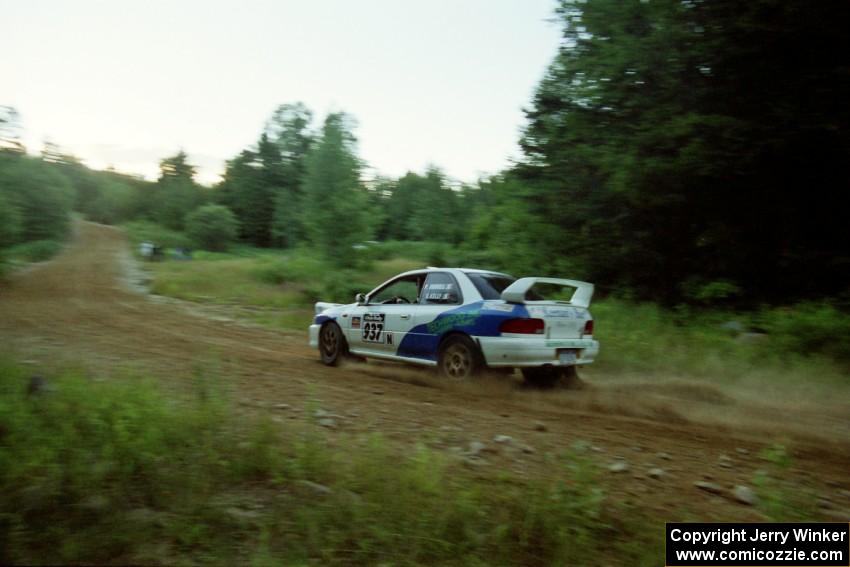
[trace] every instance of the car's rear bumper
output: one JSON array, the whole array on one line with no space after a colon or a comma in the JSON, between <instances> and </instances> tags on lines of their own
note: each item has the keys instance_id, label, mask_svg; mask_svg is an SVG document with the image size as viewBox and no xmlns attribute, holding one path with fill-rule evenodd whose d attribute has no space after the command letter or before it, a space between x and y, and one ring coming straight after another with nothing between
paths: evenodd
<instances>
[{"instance_id":1,"label":"car's rear bumper","mask_svg":"<svg viewBox=\"0 0 850 567\"><path fill-rule=\"evenodd\" d=\"M575 365L584 365L592 363L599 352L599 342L592 339L546 339L541 337L527 338L503 337L476 337L488 366L497 367L531 367L547 365L561 365L560 352L575 352Z\"/></svg>"}]
</instances>

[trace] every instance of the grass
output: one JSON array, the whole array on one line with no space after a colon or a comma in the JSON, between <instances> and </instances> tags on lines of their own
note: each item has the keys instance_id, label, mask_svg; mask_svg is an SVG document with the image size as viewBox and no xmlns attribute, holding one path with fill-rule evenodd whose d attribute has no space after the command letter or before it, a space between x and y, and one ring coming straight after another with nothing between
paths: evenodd
<instances>
[{"instance_id":1,"label":"grass","mask_svg":"<svg viewBox=\"0 0 850 567\"><path fill-rule=\"evenodd\" d=\"M122 228L127 232L129 239L135 244L144 241L150 241L167 248L184 247L193 247L194 245L189 237L178 231L175 231L153 222L140 220L125 223Z\"/></svg>"},{"instance_id":2,"label":"grass","mask_svg":"<svg viewBox=\"0 0 850 567\"><path fill-rule=\"evenodd\" d=\"M594 335L602 345L602 351L595 367L613 374L651 374L695 378L720 384L747 381L804 385L814 382L844 390L850 389L850 383L847 379L848 369L844 358L806 346L810 339L809 330L794 322L798 308L775 309L746 314L717 311L687 312L666 310L652 304L641 304L609 298L591 305L595 321ZM784 324L771 326L768 333L746 334L748 328L762 328L764 320L776 318L778 312L783 312ZM837 344L846 341L850 333L842 331L833 321L842 317L833 312L829 324L837 331L828 339ZM740 322L744 332L728 331L723 324L732 320ZM819 325L811 322L810 308L804 307L800 311L810 327Z\"/></svg>"},{"instance_id":3,"label":"grass","mask_svg":"<svg viewBox=\"0 0 850 567\"><path fill-rule=\"evenodd\" d=\"M63 247L63 243L55 240L40 240L22 243L0 250L0 278L8 272L14 269L22 267L32 263L47 261L60 252Z\"/></svg>"},{"instance_id":4,"label":"grass","mask_svg":"<svg viewBox=\"0 0 850 567\"><path fill-rule=\"evenodd\" d=\"M154 274L153 293L204 303L248 307L240 313L258 323L277 328L305 330L312 320L314 303L318 300L351 302L357 292L365 292L399 272L418 266L416 262L394 259L375 261L370 267L358 270L336 271L324 262L304 252L296 251L285 254L268 252L241 257L227 254L198 255L190 262L155 262L148 265Z\"/></svg>"},{"instance_id":5,"label":"grass","mask_svg":"<svg viewBox=\"0 0 850 567\"><path fill-rule=\"evenodd\" d=\"M223 258L194 260L190 262L166 262L151 264L155 274L155 280L152 290L155 293L194 301L282 308L305 305L298 290L289 290L262 280L255 275L257 262L250 258Z\"/></svg>"},{"instance_id":6,"label":"grass","mask_svg":"<svg viewBox=\"0 0 850 567\"><path fill-rule=\"evenodd\" d=\"M175 398L164 393L155 382L138 377L93 380L79 370L49 376L49 389L27 395L28 371L2 359L0 371L0 563L258 564L533 565L606 563L647 564L658 562L660 530L648 533L636 512L611 503L596 482L596 468L578 452L561 460L555 479L526 481L502 472L471 475L447 455L419 444L401 451L377 435L351 438L344 451L328 448L321 429L309 422L284 427L266 418L241 416L217 387L215 376L197 375L194 395Z\"/></svg>"},{"instance_id":7,"label":"grass","mask_svg":"<svg viewBox=\"0 0 850 567\"><path fill-rule=\"evenodd\" d=\"M194 251L192 261L167 261L146 263L154 276L151 291L156 294L203 303L242 307L241 314L258 323L276 328L304 330L313 318L313 304L320 300L343 303L352 301L356 293L367 292L398 273L423 266L421 261L393 257L361 262L358 268L340 269L308 250L300 249L286 251L263 249L241 246L226 252ZM148 239L165 242L179 243L181 239L150 223L134 223L127 229L132 242ZM164 240L157 240L156 235L163 231Z\"/></svg>"}]
</instances>

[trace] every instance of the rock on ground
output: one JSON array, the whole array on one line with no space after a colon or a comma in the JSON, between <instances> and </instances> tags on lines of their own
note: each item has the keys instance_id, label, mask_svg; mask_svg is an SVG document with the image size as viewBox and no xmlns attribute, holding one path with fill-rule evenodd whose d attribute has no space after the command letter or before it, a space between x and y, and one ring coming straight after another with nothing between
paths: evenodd
<instances>
[{"instance_id":1,"label":"rock on ground","mask_svg":"<svg viewBox=\"0 0 850 567\"><path fill-rule=\"evenodd\" d=\"M732 495L735 501L743 504L752 506L758 504L758 498L754 491L748 487L743 485L736 485L732 491Z\"/></svg>"},{"instance_id":2,"label":"rock on ground","mask_svg":"<svg viewBox=\"0 0 850 567\"><path fill-rule=\"evenodd\" d=\"M724 491L718 484L706 481L698 481L694 482L694 486L699 489L713 494L720 494Z\"/></svg>"}]
</instances>

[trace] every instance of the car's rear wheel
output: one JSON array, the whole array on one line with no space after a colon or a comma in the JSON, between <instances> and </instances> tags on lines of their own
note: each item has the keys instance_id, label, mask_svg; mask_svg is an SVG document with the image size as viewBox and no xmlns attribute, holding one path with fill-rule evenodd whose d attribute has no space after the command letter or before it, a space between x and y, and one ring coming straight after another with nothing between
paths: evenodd
<instances>
[{"instance_id":1,"label":"car's rear wheel","mask_svg":"<svg viewBox=\"0 0 850 567\"><path fill-rule=\"evenodd\" d=\"M575 366L541 366L543 367L522 368L522 373L527 385L538 388L552 388L558 386L568 389L582 389L585 384L579 377Z\"/></svg>"},{"instance_id":2,"label":"car's rear wheel","mask_svg":"<svg viewBox=\"0 0 850 567\"><path fill-rule=\"evenodd\" d=\"M522 368L521 370L524 378L527 385L539 388L552 388L563 375L563 371L562 367L552 366L543 366L541 367Z\"/></svg>"},{"instance_id":3,"label":"car's rear wheel","mask_svg":"<svg viewBox=\"0 0 850 567\"><path fill-rule=\"evenodd\" d=\"M476 345L469 337L462 335L455 335L447 338L440 347L438 358L438 370L442 376L456 380L463 380L471 378L478 374L483 364L480 354Z\"/></svg>"},{"instance_id":4,"label":"car's rear wheel","mask_svg":"<svg viewBox=\"0 0 850 567\"><path fill-rule=\"evenodd\" d=\"M564 367L562 377L560 382L561 386L567 389L583 389L586 387L586 383L579 377L576 366L568 366Z\"/></svg>"},{"instance_id":5,"label":"car's rear wheel","mask_svg":"<svg viewBox=\"0 0 850 567\"><path fill-rule=\"evenodd\" d=\"M347 351L347 346L340 327L334 322L329 322L321 327L319 338L319 349L322 362L329 366L335 366Z\"/></svg>"}]
</instances>

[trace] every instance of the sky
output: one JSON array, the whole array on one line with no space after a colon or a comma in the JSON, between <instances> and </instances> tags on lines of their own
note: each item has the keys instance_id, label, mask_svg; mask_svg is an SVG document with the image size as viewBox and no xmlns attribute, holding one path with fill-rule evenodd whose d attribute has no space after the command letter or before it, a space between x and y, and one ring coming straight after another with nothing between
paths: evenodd
<instances>
[{"instance_id":1,"label":"sky","mask_svg":"<svg viewBox=\"0 0 850 567\"><path fill-rule=\"evenodd\" d=\"M473 182L481 176L498 172L519 155L517 142L524 119L523 113L558 46L560 31L553 19L554 0L26 0L0 0L0 105L14 105L21 115L25 144L33 153L48 139L98 169L108 167L156 179L159 160L184 149L199 170L198 180L209 185L219 180L225 161L256 142L267 119L279 104L301 101L313 110L318 123L328 112L344 111L356 117L360 156L369 166L367 175L399 176L435 164L456 181Z\"/></svg>"}]
</instances>

